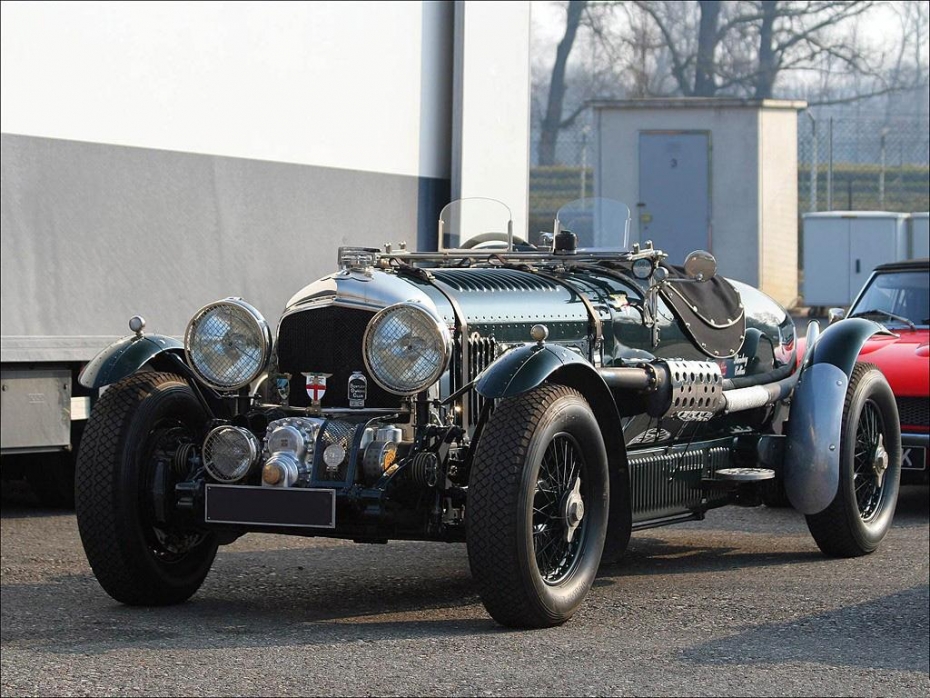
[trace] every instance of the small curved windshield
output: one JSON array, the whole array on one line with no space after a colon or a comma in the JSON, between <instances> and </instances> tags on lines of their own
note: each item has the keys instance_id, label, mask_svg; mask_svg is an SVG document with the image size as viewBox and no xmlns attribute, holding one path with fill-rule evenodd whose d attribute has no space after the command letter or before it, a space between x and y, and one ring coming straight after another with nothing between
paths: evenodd
<instances>
[{"instance_id":1,"label":"small curved windshield","mask_svg":"<svg viewBox=\"0 0 930 698\"><path fill-rule=\"evenodd\" d=\"M924 270L882 273L875 275L848 313L849 318L855 316L874 318L885 324L905 324L926 325L930 324L930 277Z\"/></svg>"},{"instance_id":2,"label":"small curved windshield","mask_svg":"<svg viewBox=\"0 0 930 698\"><path fill-rule=\"evenodd\" d=\"M439 250L462 249L484 249L506 251L512 235L512 215L510 209L502 202L495 199L479 197L471 197L454 201L446 205L441 211L439 225Z\"/></svg>"},{"instance_id":3,"label":"small curved windshield","mask_svg":"<svg viewBox=\"0 0 930 698\"><path fill-rule=\"evenodd\" d=\"M578 248L611 251L626 251L628 247L630 222L630 208L619 201L598 197L575 200L563 206L557 213L556 222L558 230L569 230L578 237Z\"/></svg>"}]
</instances>

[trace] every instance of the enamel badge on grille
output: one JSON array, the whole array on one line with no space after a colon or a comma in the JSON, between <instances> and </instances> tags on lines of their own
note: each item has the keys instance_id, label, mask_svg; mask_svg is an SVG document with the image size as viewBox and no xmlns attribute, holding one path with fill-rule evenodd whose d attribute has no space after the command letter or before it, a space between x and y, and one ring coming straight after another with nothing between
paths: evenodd
<instances>
[{"instance_id":1,"label":"enamel badge on grille","mask_svg":"<svg viewBox=\"0 0 930 698\"><path fill-rule=\"evenodd\" d=\"M306 390L308 395L314 403L319 403L325 394L326 390L326 379L333 374L315 373L302 373L306 378Z\"/></svg>"},{"instance_id":2,"label":"enamel badge on grille","mask_svg":"<svg viewBox=\"0 0 930 698\"><path fill-rule=\"evenodd\" d=\"M276 390L282 404L287 405L289 397L290 387L290 382L291 374L285 373L275 377L274 382Z\"/></svg>"},{"instance_id":3,"label":"enamel badge on grille","mask_svg":"<svg viewBox=\"0 0 930 698\"><path fill-rule=\"evenodd\" d=\"M367 395L367 379L361 371L354 371L351 375L348 381L348 386L349 408L364 408Z\"/></svg>"}]
</instances>

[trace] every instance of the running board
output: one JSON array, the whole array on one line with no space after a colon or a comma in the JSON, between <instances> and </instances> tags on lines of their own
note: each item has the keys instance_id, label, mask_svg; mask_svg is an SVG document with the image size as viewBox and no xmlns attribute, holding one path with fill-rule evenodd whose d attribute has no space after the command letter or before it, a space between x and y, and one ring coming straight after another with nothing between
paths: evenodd
<instances>
[{"instance_id":1,"label":"running board","mask_svg":"<svg viewBox=\"0 0 930 698\"><path fill-rule=\"evenodd\" d=\"M699 521L704 519L704 514L700 512L696 512L686 514L666 517L664 518L633 523L632 528L633 532L661 527L678 523L682 523L694 521Z\"/></svg>"}]
</instances>

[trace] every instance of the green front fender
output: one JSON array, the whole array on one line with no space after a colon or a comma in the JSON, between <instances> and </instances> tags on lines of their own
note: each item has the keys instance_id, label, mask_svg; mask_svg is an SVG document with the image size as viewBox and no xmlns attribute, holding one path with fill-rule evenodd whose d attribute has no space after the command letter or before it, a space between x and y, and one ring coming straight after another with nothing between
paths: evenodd
<instances>
[{"instance_id":1,"label":"green front fender","mask_svg":"<svg viewBox=\"0 0 930 698\"><path fill-rule=\"evenodd\" d=\"M608 536L602 559L615 562L626 548L632 528L631 494L627 456L618 409L610 390L591 364L573 351L556 344L541 345L535 344L513 349L502 356L479 377L475 389L482 396L490 399L509 398L531 390L550 379L576 389L591 406L600 427L609 461L610 479L610 510L608 524Z\"/></svg>"},{"instance_id":2,"label":"green front fender","mask_svg":"<svg viewBox=\"0 0 930 698\"><path fill-rule=\"evenodd\" d=\"M169 336L152 334L143 336L127 336L115 342L96 355L81 371L78 379L81 385L87 388L97 388L114 383L134 373L157 356L166 352L183 352L183 343Z\"/></svg>"},{"instance_id":3,"label":"green front fender","mask_svg":"<svg viewBox=\"0 0 930 698\"><path fill-rule=\"evenodd\" d=\"M484 371L477 381L475 389L483 397L493 399L512 397L528 391L540 385L556 371L564 366L572 364L582 364L590 368L590 364L574 352L559 345L550 344L546 345L534 344L514 349L506 353Z\"/></svg>"}]
</instances>

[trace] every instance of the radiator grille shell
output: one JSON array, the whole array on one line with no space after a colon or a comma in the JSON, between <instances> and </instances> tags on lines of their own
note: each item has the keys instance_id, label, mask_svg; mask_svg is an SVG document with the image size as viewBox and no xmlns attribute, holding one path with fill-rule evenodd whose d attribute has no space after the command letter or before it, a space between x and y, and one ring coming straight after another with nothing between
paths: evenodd
<instances>
[{"instance_id":1,"label":"radiator grille shell","mask_svg":"<svg viewBox=\"0 0 930 698\"><path fill-rule=\"evenodd\" d=\"M338 306L327 306L297 312L283 318L278 331L277 350L279 372L291 374L289 404L296 407L310 407L311 401L305 387L305 378L301 373L310 372L328 374L326 391L321 403L322 407L348 408L348 380L354 372L360 371L368 378L365 408L399 408L402 399L382 389L365 370L362 344L365 328L375 312Z\"/></svg>"},{"instance_id":2,"label":"radiator grille shell","mask_svg":"<svg viewBox=\"0 0 930 698\"><path fill-rule=\"evenodd\" d=\"M924 397L898 397L896 400L901 426L909 426L926 427L930 426L930 398Z\"/></svg>"}]
</instances>

